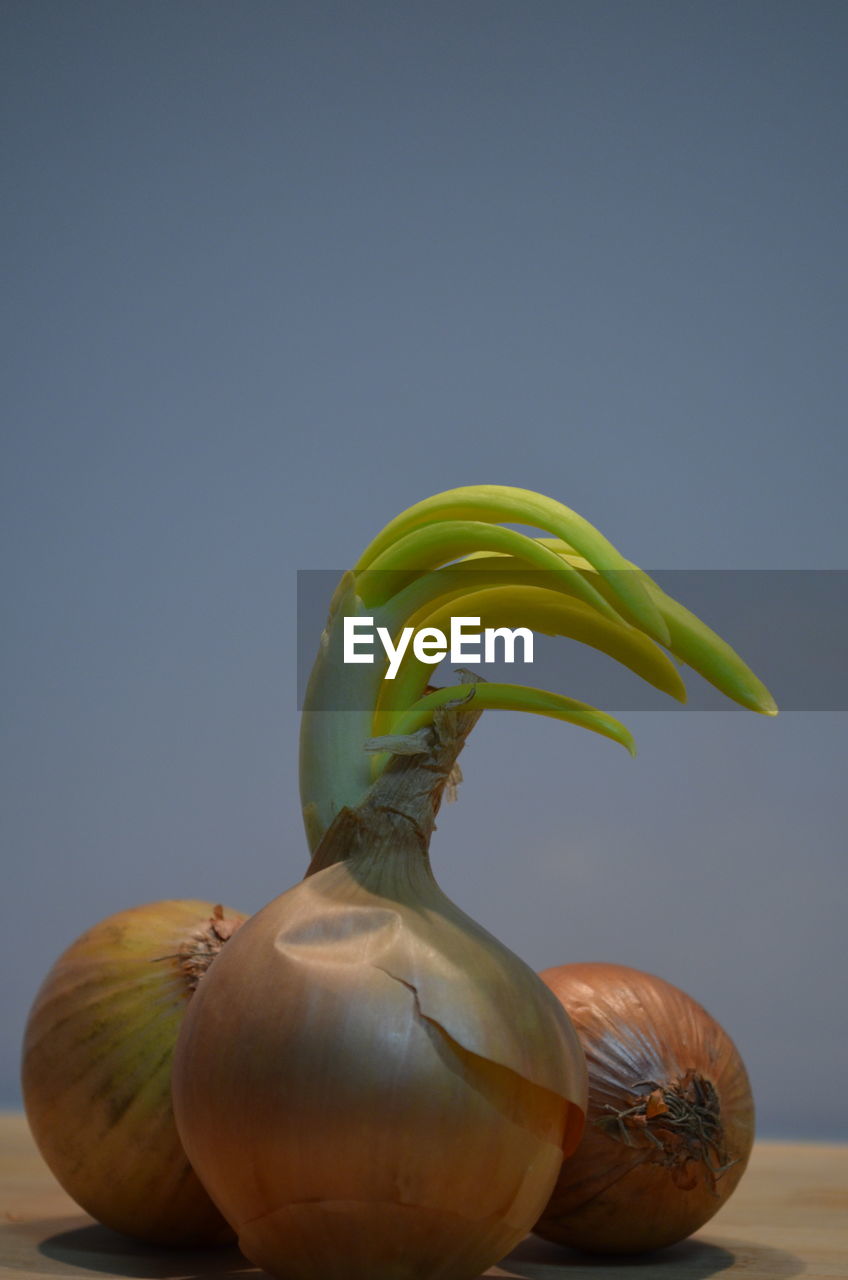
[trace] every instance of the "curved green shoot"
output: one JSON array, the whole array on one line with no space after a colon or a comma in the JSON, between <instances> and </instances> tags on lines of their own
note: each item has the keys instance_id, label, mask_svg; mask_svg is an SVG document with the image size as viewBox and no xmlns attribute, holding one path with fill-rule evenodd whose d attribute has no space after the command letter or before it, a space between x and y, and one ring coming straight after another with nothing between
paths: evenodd
<instances>
[{"instance_id":1,"label":"curved green shoot","mask_svg":"<svg viewBox=\"0 0 848 1280\"><path fill-rule=\"evenodd\" d=\"M669 649L720 691L747 709L769 716L778 715L778 706L770 691L733 648L699 618L684 606L669 596L656 584L652 584L651 593L667 624L670 636Z\"/></svg>"},{"instance_id":2,"label":"curved green shoot","mask_svg":"<svg viewBox=\"0 0 848 1280\"><path fill-rule=\"evenodd\" d=\"M663 617L669 632L668 650L721 692L747 709L769 716L778 715L778 707L770 691L733 648L697 616L665 592L653 579L647 578L647 588ZM538 540L559 554L589 580L593 581L602 593L608 593L608 587L585 558L576 555L563 541L548 538Z\"/></svg>"},{"instance_id":3,"label":"curved green shoot","mask_svg":"<svg viewBox=\"0 0 848 1280\"><path fill-rule=\"evenodd\" d=\"M534 538L498 524L468 520L442 520L414 529L396 540L372 560L367 569L357 572L356 591L366 606L375 607L383 604L426 572L476 552L494 552L509 555L527 568L541 570L571 582L572 592L610 618L619 619L620 614L594 584L576 570L559 554Z\"/></svg>"},{"instance_id":4,"label":"curved green shoot","mask_svg":"<svg viewBox=\"0 0 848 1280\"><path fill-rule=\"evenodd\" d=\"M655 602L648 592L645 575L622 556L612 544L588 521L563 504L528 490L500 485L479 485L448 490L414 505L391 521L366 549L355 567L357 575L366 569L394 543L415 529L443 520L465 520L524 524L544 530L564 540L590 562L625 607L629 618L655 639L667 645L669 639L668 630Z\"/></svg>"},{"instance_id":5,"label":"curved green shoot","mask_svg":"<svg viewBox=\"0 0 848 1280\"><path fill-rule=\"evenodd\" d=\"M554 718L583 727L619 743L633 756L637 753L631 732L626 727L606 712L565 696L531 687L501 683L480 682L472 685L465 684L437 689L424 695L401 715L394 726L394 732L399 736L413 733L431 723L436 710L452 702L473 698L476 707L483 709L513 710L533 713Z\"/></svg>"},{"instance_id":6,"label":"curved green shoot","mask_svg":"<svg viewBox=\"0 0 848 1280\"><path fill-rule=\"evenodd\" d=\"M447 632L453 615L479 617L481 628L524 625L537 632L571 638L605 653L657 688L682 702L686 700L685 686L676 667L657 645L637 629L601 616L590 606L555 590L511 583L462 594L441 602L435 610L426 609L408 620L415 629L432 626ZM432 669L407 650L394 681L384 681L378 694L373 725L375 734L396 732L396 718L420 698L428 683Z\"/></svg>"},{"instance_id":7,"label":"curved green shoot","mask_svg":"<svg viewBox=\"0 0 848 1280\"><path fill-rule=\"evenodd\" d=\"M683 701L686 695L679 673L654 640L740 705L769 716L778 712L773 697L731 646L615 549L591 524L562 504L524 489L488 485L451 489L415 505L390 522L338 584L305 700L301 737L301 793L310 846L314 847L341 808L359 805L390 752L417 745L402 742L448 701L474 696L478 707L531 711L580 724L633 748L631 734L608 714L560 694L529 687L488 683L425 692L432 667L406 653L394 682L385 680L386 662L350 668L341 659L344 617L371 615L395 637L404 625L449 627L451 615L480 617L482 626L525 626L547 634L568 636L607 653L658 688ZM545 531L547 536L531 537L505 526L513 523ZM547 571L545 586L525 585L539 569Z\"/></svg>"}]
</instances>

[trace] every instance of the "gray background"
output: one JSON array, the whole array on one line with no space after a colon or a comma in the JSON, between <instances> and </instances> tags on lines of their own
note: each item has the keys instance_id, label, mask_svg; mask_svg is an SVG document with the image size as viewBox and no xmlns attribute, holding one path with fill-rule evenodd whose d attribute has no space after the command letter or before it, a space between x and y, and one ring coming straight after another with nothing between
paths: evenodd
<instances>
[{"instance_id":1,"label":"gray background","mask_svg":"<svg viewBox=\"0 0 848 1280\"><path fill-rule=\"evenodd\" d=\"M296 792L295 570L348 564L383 523L411 501L456 484L490 481L535 487L576 507L639 563L663 569L845 568L846 4L602 1L342 3L25 0L2 4L4 369L3 548L3 946L1 1103L18 1105L17 1060L27 1005L56 954L95 919L145 899L203 896L252 910L299 878L306 860ZM635 762L610 742L546 720L490 713L467 751L461 802L443 813L432 854L440 882L462 906L536 966L599 958L655 970L701 999L735 1036L752 1075L764 1135L848 1138L844 1099L845 713L640 713L627 717L641 748Z\"/></svg>"}]
</instances>

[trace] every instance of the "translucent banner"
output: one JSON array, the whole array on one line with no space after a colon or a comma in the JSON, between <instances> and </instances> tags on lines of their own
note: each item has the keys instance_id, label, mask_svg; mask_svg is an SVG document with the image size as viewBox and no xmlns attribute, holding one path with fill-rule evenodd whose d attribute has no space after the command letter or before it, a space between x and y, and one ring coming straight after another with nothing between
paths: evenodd
<instances>
[{"instance_id":1,"label":"translucent banner","mask_svg":"<svg viewBox=\"0 0 848 1280\"><path fill-rule=\"evenodd\" d=\"M302 570L297 574L298 706L302 708L310 675L322 642L331 644L337 675L310 702L314 710L356 710L373 706L376 687L383 706L404 705L412 689L456 683L458 666L490 681L539 686L615 712L655 710L731 710L739 708L705 679L671 655L689 694L685 705L639 676L625 662L633 647L625 633L633 631L615 584L603 584L603 598L623 611L625 621L610 619L581 593L589 575L566 576L535 570L511 574L505 586L490 558L486 568L455 567L399 573L367 573L340 590L342 571ZM661 592L695 615L735 650L772 693L781 711L848 711L848 570L648 570ZM651 643L638 638L643 660L652 668ZM335 596L332 632L324 631ZM668 615L684 626L685 613ZM629 575L618 571L618 589ZM663 667L661 654L656 657L657 672ZM664 596L655 596L662 613Z\"/></svg>"}]
</instances>

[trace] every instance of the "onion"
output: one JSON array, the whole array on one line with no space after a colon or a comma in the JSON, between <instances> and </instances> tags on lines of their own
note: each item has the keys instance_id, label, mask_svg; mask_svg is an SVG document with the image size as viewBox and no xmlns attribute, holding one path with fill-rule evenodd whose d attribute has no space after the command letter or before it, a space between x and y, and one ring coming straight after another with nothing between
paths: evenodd
<instances>
[{"instance_id":1,"label":"onion","mask_svg":"<svg viewBox=\"0 0 848 1280\"><path fill-rule=\"evenodd\" d=\"M114 914L87 931L58 959L39 990L29 1016L24 1043L22 1071L25 1108L32 1132L45 1160L64 1189L94 1218L114 1229L145 1240L166 1244L205 1244L232 1239L231 1230L215 1208L186 1159L175 1128L170 1098L170 1073L174 1044L192 992L211 962L245 916L202 901L162 901Z\"/></svg>"},{"instance_id":2,"label":"onion","mask_svg":"<svg viewBox=\"0 0 848 1280\"><path fill-rule=\"evenodd\" d=\"M696 1001L664 980L630 968L611 964L572 964L546 970L540 975L567 1011L583 1043L589 1074L589 1108L587 1125L576 1153L564 1163L556 1187L534 1230L546 1239L594 1252L635 1253L669 1245L691 1234L715 1214L739 1182L748 1161L754 1137L754 1106L745 1066L727 1033Z\"/></svg>"},{"instance_id":3,"label":"onion","mask_svg":"<svg viewBox=\"0 0 848 1280\"><path fill-rule=\"evenodd\" d=\"M179 1038L173 1073L175 1116L187 1154L213 1198L238 1232L239 1246L251 1261L286 1280L424 1280L470 1280L509 1251L528 1232L550 1194L563 1157L579 1140L585 1104L585 1065L574 1031L555 999L531 969L448 900L434 880L426 852L435 809L459 746L449 739L449 711L437 723L430 752L390 766L363 807L340 814L317 853L310 876L252 917L216 962L192 1001Z\"/></svg>"}]
</instances>

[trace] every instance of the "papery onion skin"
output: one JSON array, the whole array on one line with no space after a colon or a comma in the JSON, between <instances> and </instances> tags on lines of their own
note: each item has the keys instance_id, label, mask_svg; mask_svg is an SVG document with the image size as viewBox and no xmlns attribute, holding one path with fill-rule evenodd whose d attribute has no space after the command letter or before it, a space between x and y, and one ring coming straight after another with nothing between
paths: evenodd
<instances>
[{"instance_id":1,"label":"papery onion skin","mask_svg":"<svg viewBox=\"0 0 848 1280\"><path fill-rule=\"evenodd\" d=\"M425 853L399 848L395 854L356 858L321 869L257 913L223 953L193 999L179 1039L173 1075L176 1120L185 1148L213 1198L238 1231L239 1245L251 1261L288 1280L472 1280L511 1249L528 1231L550 1194L565 1149L572 1150L582 1130L586 1069L575 1034L550 993L527 966L448 901L433 879Z\"/></svg>"},{"instance_id":2,"label":"papery onion skin","mask_svg":"<svg viewBox=\"0 0 848 1280\"><path fill-rule=\"evenodd\" d=\"M77 1203L99 1222L135 1238L166 1245L212 1244L232 1240L232 1231L212 1203L189 1164L176 1132L170 1096L170 1070L177 1034L192 993L216 953L245 916L197 899L150 903L112 915L84 933L57 960L39 990L28 1018L23 1050L22 1081L27 1118L40 1151L58 1181Z\"/></svg>"},{"instance_id":3,"label":"papery onion skin","mask_svg":"<svg viewBox=\"0 0 848 1280\"><path fill-rule=\"evenodd\" d=\"M664 1247L688 1236L708 1221L728 1198L745 1170L754 1139L754 1106L745 1066L728 1034L694 999L664 980L624 966L608 964L572 964L545 970L540 976L560 1000L578 1031L586 1056L589 1075L589 1110L584 1134L574 1155L564 1163L553 1195L533 1230L543 1238L593 1252L637 1253Z\"/></svg>"}]
</instances>

